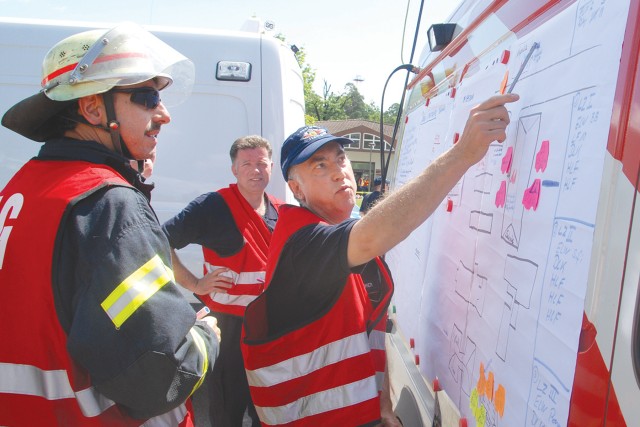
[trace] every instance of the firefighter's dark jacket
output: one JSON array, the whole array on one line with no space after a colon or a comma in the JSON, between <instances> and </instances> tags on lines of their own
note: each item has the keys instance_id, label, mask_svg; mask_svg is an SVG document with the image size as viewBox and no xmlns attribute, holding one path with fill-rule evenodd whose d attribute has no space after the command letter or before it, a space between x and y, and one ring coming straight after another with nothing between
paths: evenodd
<instances>
[{"instance_id":1,"label":"firefighter's dark jacket","mask_svg":"<svg viewBox=\"0 0 640 427\"><path fill-rule=\"evenodd\" d=\"M103 394L128 409L131 415L144 418L160 414L182 403L194 390L193 386L203 374L202 354L194 340L193 331L199 343L204 339L209 362L207 370L211 370L218 352L218 341L212 331L195 319L195 312L173 281L162 287L147 300L118 328L105 319L105 312L101 305L107 295L151 259L158 256L167 267L171 266L169 245L149 201L152 186L142 182L138 173L129 167L127 160L97 143L63 138L45 143L36 159L48 161L78 160L107 165L119 172L132 186L110 186L96 191L74 204L58 230L52 276L57 315L68 336L68 350L76 362L89 372L94 386Z\"/></svg>"}]
</instances>

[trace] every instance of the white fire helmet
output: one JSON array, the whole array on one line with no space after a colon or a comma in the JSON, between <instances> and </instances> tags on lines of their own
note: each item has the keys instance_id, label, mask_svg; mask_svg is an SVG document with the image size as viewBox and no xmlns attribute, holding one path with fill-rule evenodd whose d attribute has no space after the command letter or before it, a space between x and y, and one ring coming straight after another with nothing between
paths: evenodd
<instances>
[{"instance_id":1,"label":"white fire helmet","mask_svg":"<svg viewBox=\"0 0 640 427\"><path fill-rule=\"evenodd\" d=\"M135 24L127 23L113 28L105 33L104 30L93 30L71 36L57 43L46 55L43 61L43 70L42 89L49 99L60 101L64 101L105 92L116 86L124 86L137 84L158 76L166 81L160 88L166 87L173 83L181 93L190 92L194 76L194 67L191 61L150 33Z\"/></svg>"},{"instance_id":2,"label":"white fire helmet","mask_svg":"<svg viewBox=\"0 0 640 427\"><path fill-rule=\"evenodd\" d=\"M134 85L154 78L158 79L161 89L171 86L174 104L184 99L191 93L196 68L190 60L156 37L136 24L125 23L108 30L90 30L67 37L53 46L45 56L42 66L41 92L20 102L10 109L3 117L2 124L8 128L36 141L42 141L46 136L46 122L64 108L69 101L90 95L104 93L116 86ZM169 93L163 92L163 103L167 104L166 97Z\"/></svg>"}]
</instances>

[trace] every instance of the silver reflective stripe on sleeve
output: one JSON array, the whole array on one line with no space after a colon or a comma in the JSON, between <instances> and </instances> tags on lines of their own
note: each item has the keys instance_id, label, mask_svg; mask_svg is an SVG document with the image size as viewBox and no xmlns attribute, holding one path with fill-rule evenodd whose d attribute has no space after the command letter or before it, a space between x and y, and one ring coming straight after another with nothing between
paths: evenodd
<instances>
[{"instance_id":1,"label":"silver reflective stripe on sleeve","mask_svg":"<svg viewBox=\"0 0 640 427\"><path fill-rule=\"evenodd\" d=\"M260 407L256 405L256 409L262 422L268 425L276 425L285 424L310 416L354 405L377 397L378 393L376 389L375 380L373 376L358 381L328 390L319 392L299 399L286 405L274 407Z\"/></svg>"},{"instance_id":2,"label":"silver reflective stripe on sleeve","mask_svg":"<svg viewBox=\"0 0 640 427\"><path fill-rule=\"evenodd\" d=\"M366 333L362 332L333 342L325 345L309 353L303 354L283 361L276 364L253 370L246 369L249 385L255 387L267 387L298 378L334 363L363 354L369 353L370 349Z\"/></svg>"},{"instance_id":3,"label":"silver reflective stripe on sleeve","mask_svg":"<svg viewBox=\"0 0 640 427\"><path fill-rule=\"evenodd\" d=\"M185 418L187 414L186 406L183 404L178 407L167 413L157 416L146 421L141 427L161 427L176 426L180 424Z\"/></svg>"},{"instance_id":4,"label":"silver reflective stripe on sleeve","mask_svg":"<svg viewBox=\"0 0 640 427\"><path fill-rule=\"evenodd\" d=\"M96 416L113 406L114 402L100 394L92 387L74 392L70 384L66 370L43 370L31 365L0 363L0 392L5 393L30 395L42 397L48 400L55 400L76 398L83 414L88 417Z\"/></svg>"},{"instance_id":5,"label":"silver reflective stripe on sleeve","mask_svg":"<svg viewBox=\"0 0 640 427\"><path fill-rule=\"evenodd\" d=\"M173 271L165 265L158 255L156 255L119 284L101 304L102 307L113 322L116 328L120 328L125 321L145 302L149 299L160 289L169 282L174 280Z\"/></svg>"}]
</instances>

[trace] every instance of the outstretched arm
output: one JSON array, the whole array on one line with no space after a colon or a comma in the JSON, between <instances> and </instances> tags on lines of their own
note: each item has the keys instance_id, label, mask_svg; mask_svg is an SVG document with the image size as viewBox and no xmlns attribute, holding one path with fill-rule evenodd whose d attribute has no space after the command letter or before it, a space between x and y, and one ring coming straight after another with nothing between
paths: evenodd
<instances>
[{"instance_id":1,"label":"outstretched arm","mask_svg":"<svg viewBox=\"0 0 640 427\"><path fill-rule=\"evenodd\" d=\"M364 264L376 256L382 255L404 239L430 216L448 193L470 167L482 159L493 141L503 142L506 138L506 128L509 123L509 116L504 104L519 100L518 94L506 94L492 97L472 109L460 139L454 146L440 156L419 175L397 191L391 194L369 211L369 213L354 225L349 238L348 255L349 266L355 266ZM402 214L399 214L399 207L402 207Z\"/></svg>"}]
</instances>

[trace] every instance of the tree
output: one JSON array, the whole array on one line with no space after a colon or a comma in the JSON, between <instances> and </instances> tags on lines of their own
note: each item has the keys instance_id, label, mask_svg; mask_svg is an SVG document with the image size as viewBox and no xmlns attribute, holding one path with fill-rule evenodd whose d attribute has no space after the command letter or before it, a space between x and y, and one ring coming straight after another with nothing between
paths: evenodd
<instances>
[{"instance_id":1,"label":"tree","mask_svg":"<svg viewBox=\"0 0 640 427\"><path fill-rule=\"evenodd\" d=\"M343 95L337 95L331 91L331 87L325 79L323 86L323 91L322 96L315 95L306 100L305 102L308 114L312 116L317 120L343 120L348 118L344 108L346 100Z\"/></svg>"},{"instance_id":2,"label":"tree","mask_svg":"<svg viewBox=\"0 0 640 427\"><path fill-rule=\"evenodd\" d=\"M295 46L295 49L292 47L296 60L301 70L303 81L303 91L305 103L305 124L311 125L318 119L309 114L309 103L317 103L320 98L313 90L313 85L315 81L316 73L306 61L306 52L304 47L299 47ZM286 37L280 33L274 36L281 41L286 43Z\"/></svg>"},{"instance_id":3,"label":"tree","mask_svg":"<svg viewBox=\"0 0 640 427\"><path fill-rule=\"evenodd\" d=\"M306 61L306 52L304 47L296 47L293 51L302 73L305 104L305 123L310 126L319 120L333 120L360 119L380 122L380 108L373 102L367 104L355 84L350 82L345 85L343 93L337 94L331 90L331 86L325 79L321 96L313 90L317 72ZM396 102L383 115L384 124L394 124L399 106ZM278 33L275 37L285 42L285 36Z\"/></svg>"},{"instance_id":4,"label":"tree","mask_svg":"<svg viewBox=\"0 0 640 427\"><path fill-rule=\"evenodd\" d=\"M398 103L394 103L385 111L384 116L384 123L394 125L396 120L398 112L400 108L400 104Z\"/></svg>"}]
</instances>

